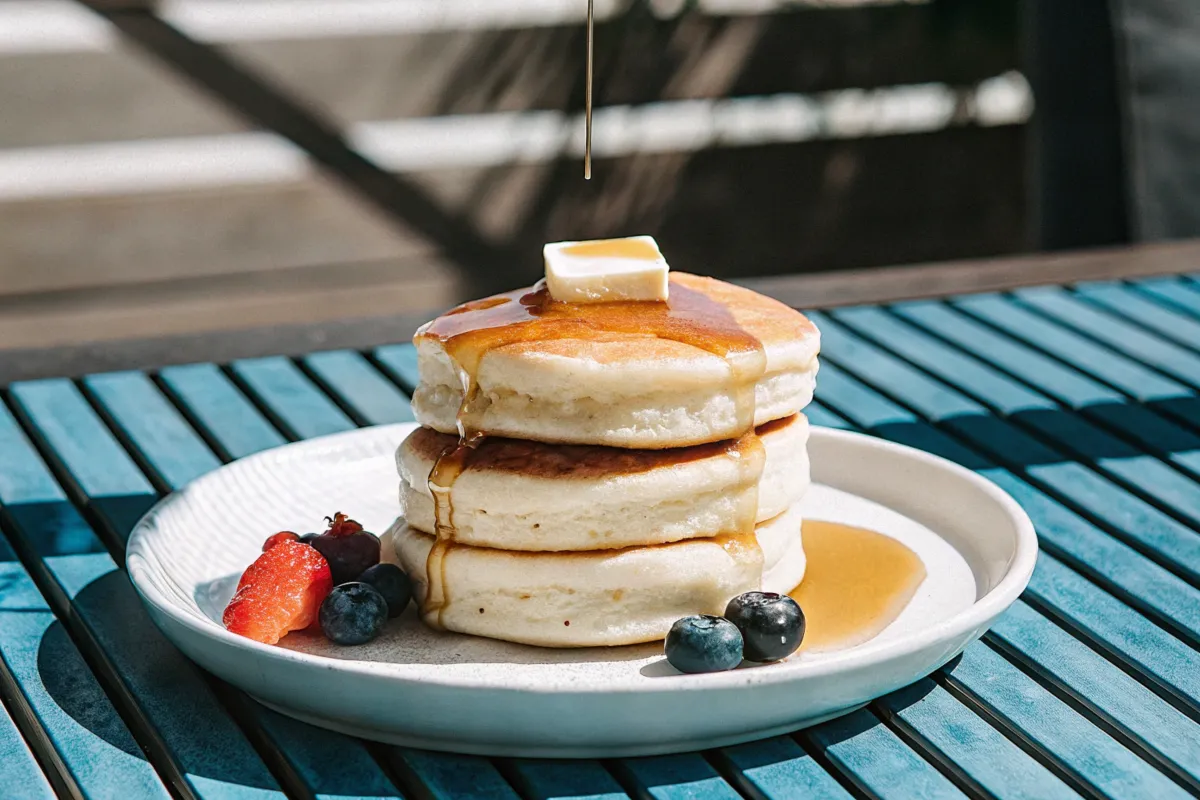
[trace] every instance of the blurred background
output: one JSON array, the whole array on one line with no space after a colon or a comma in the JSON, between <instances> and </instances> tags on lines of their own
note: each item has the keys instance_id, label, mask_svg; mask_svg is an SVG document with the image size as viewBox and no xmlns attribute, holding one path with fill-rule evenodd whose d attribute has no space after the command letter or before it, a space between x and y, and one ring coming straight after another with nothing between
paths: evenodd
<instances>
[{"instance_id":1,"label":"blurred background","mask_svg":"<svg viewBox=\"0 0 1200 800\"><path fill-rule=\"evenodd\" d=\"M465 298L530 282L541 273L540 246L544 241L651 233L677 269L735 278L864 268L1200 236L1200 7L1192 0L824 0L596 0L595 179L582 180L585 0L0 0L0 349L437 310Z\"/></svg>"}]
</instances>

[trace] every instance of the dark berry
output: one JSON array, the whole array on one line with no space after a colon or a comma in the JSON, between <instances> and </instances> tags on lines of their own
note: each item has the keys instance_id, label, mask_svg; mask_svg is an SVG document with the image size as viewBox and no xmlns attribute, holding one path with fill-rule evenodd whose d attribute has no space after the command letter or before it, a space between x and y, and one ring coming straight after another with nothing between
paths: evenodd
<instances>
[{"instance_id":1,"label":"dark berry","mask_svg":"<svg viewBox=\"0 0 1200 800\"><path fill-rule=\"evenodd\" d=\"M320 606L319 621L322 630L327 638L338 645L356 645L368 642L377 637L386 623L388 610L386 600L376 589L364 583L350 582L333 588Z\"/></svg>"},{"instance_id":2,"label":"dark berry","mask_svg":"<svg viewBox=\"0 0 1200 800\"><path fill-rule=\"evenodd\" d=\"M412 597L412 585L408 576L397 565L386 563L380 563L366 569L359 577L359 581L375 588L386 600L388 607L388 617L398 617L408 605Z\"/></svg>"},{"instance_id":3,"label":"dark berry","mask_svg":"<svg viewBox=\"0 0 1200 800\"><path fill-rule=\"evenodd\" d=\"M357 580L366 569L380 562L380 542L376 536L363 530L360 524L347 518L344 514L338 513L330 521L330 529L314 537L309 543L323 555L329 563L335 585Z\"/></svg>"},{"instance_id":4,"label":"dark berry","mask_svg":"<svg viewBox=\"0 0 1200 800\"><path fill-rule=\"evenodd\" d=\"M743 636L745 660L756 662L768 662L781 660L796 651L802 642L805 631L805 618L799 605L791 597L768 592L749 592L732 599L725 610L725 618L737 626Z\"/></svg>"},{"instance_id":5,"label":"dark berry","mask_svg":"<svg viewBox=\"0 0 1200 800\"><path fill-rule=\"evenodd\" d=\"M272 535L265 540L262 551L265 552L283 541L296 541L300 538L296 533L288 531L282 531Z\"/></svg>"},{"instance_id":6,"label":"dark berry","mask_svg":"<svg viewBox=\"0 0 1200 800\"><path fill-rule=\"evenodd\" d=\"M699 673L725 671L737 667L743 659L743 638L737 627L727 620L716 616L703 615L682 618L674 623L665 640L665 654L669 663L683 673Z\"/></svg>"},{"instance_id":7,"label":"dark berry","mask_svg":"<svg viewBox=\"0 0 1200 800\"><path fill-rule=\"evenodd\" d=\"M313 540L321 534L314 532L310 532L304 534L299 537L299 541L304 544L312 545Z\"/></svg>"}]
</instances>

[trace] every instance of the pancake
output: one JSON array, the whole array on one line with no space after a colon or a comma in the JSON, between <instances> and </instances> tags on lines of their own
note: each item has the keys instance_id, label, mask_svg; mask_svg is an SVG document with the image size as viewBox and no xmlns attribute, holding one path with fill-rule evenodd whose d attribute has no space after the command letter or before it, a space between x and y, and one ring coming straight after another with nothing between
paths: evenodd
<instances>
[{"instance_id":1,"label":"pancake","mask_svg":"<svg viewBox=\"0 0 1200 800\"><path fill-rule=\"evenodd\" d=\"M465 389L477 385L466 427L485 434L542 442L652 449L682 447L734 438L750 427L793 415L810 402L815 384L820 333L803 315L781 303L747 289L708 278L672 272L668 303L616 303L581 306L548 302L542 290L514 292L463 305L421 327L415 338L420 379L413 396L413 410L419 422L446 434L456 433Z\"/></svg>"},{"instance_id":2,"label":"pancake","mask_svg":"<svg viewBox=\"0 0 1200 800\"><path fill-rule=\"evenodd\" d=\"M432 611L422 616L428 624L461 633L549 647L614 646L661 640L677 619L694 614L722 614L729 600L746 591L761 589L783 593L793 590L802 580L805 566L799 510L795 508L757 527L758 547L741 537L690 540L673 544L589 553L525 553L455 545L444 554L440 571L447 601L440 613ZM423 602L427 591L426 564L435 538L409 527L401 517L387 533L400 566L413 577L416 598Z\"/></svg>"},{"instance_id":3,"label":"pancake","mask_svg":"<svg viewBox=\"0 0 1200 800\"><path fill-rule=\"evenodd\" d=\"M454 539L461 544L521 551L574 551L612 549L708 537L742 528L746 503L757 501L756 523L778 516L800 499L809 485L808 420L801 414L758 427L764 458L735 441L666 450L631 450L606 447L555 445L492 437L481 444L452 486ZM423 428L415 430L396 451L404 513L410 526L427 533L435 533L433 497L428 487L428 476L439 454L456 443L456 437Z\"/></svg>"}]
</instances>

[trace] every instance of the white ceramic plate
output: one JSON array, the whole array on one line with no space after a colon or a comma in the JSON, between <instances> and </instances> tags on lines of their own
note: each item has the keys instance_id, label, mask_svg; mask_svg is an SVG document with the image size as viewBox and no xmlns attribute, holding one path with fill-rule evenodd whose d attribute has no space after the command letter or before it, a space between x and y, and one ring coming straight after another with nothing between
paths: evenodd
<instances>
[{"instance_id":1,"label":"white ceramic plate","mask_svg":"<svg viewBox=\"0 0 1200 800\"><path fill-rule=\"evenodd\" d=\"M858 434L814 427L810 442L814 486L804 502L805 516L860 525L894 536L924 559L928 576L907 609L878 637L857 647L823 654L799 654L781 663L707 675L680 675L664 663L660 644L610 649L549 650L427 630L410 610L373 643L356 648L338 648L317 635L292 634L275 648L224 631L219 619L242 570L259 554L264 537L279 529L310 530L327 514L345 510L377 533L386 529L398 511L393 451L412 426L396 424L289 445L236 462L203 477L157 504L135 528L128 545L128 571L157 625L190 659L287 715L367 738L427 748L498 756L605 757L685 751L736 743L805 727L858 707L935 670L981 634L1022 592L1035 565L1036 539L1031 523L1015 501L990 482L952 463L919 451Z\"/></svg>"}]
</instances>

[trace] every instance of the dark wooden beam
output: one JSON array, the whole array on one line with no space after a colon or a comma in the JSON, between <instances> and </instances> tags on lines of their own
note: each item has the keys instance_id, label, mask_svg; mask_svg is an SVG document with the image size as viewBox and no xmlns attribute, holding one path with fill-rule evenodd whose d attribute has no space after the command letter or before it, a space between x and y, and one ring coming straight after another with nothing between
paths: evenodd
<instances>
[{"instance_id":1,"label":"dark wooden beam","mask_svg":"<svg viewBox=\"0 0 1200 800\"><path fill-rule=\"evenodd\" d=\"M417 185L380 167L353 148L336 126L303 103L222 51L194 40L140 4L124 0L78 0L115 26L123 35L252 124L278 134L304 150L321 168L406 230L414 230L428 238L479 287L498 291L511 281L504 276L513 259L510 248L486 239L469 220L449 212Z\"/></svg>"}]
</instances>

